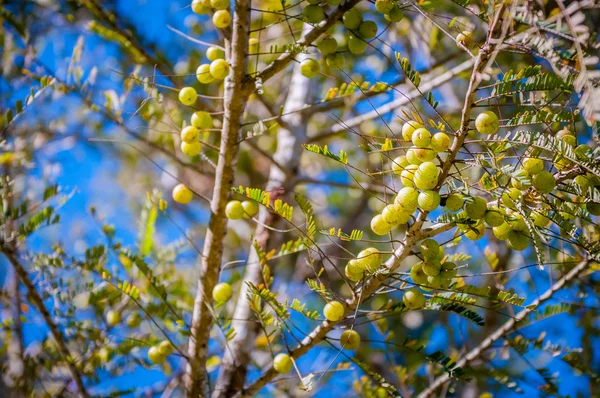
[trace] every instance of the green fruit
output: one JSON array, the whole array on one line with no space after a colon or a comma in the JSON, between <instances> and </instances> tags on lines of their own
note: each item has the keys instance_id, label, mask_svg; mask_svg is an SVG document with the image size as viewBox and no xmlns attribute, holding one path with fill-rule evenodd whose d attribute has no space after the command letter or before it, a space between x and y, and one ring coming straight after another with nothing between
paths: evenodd
<instances>
[{"instance_id":1,"label":"green fruit","mask_svg":"<svg viewBox=\"0 0 600 398\"><path fill-rule=\"evenodd\" d=\"M424 272L422 267L424 263L420 263L413 266L410 271L410 276L412 280L415 284L422 285L426 283L427 281L427 276Z\"/></svg>"},{"instance_id":2,"label":"green fruit","mask_svg":"<svg viewBox=\"0 0 600 398\"><path fill-rule=\"evenodd\" d=\"M196 76L198 81L203 84L208 84L214 81L214 77L210 74L210 65L208 64L202 64L197 68L196 72Z\"/></svg>"},{"instance_id":3,"label":"green fruit","mask_svg":"<svg viewBox=\"0 0 600 398\"><path fill-rule=\"evenodd\" d=\"M515 201L519 202L522 198L522 194L518 189L514 188L509 188L509 189L505 191L502 195L502 203L509 208L513 210L517 210L516 209Z\"/></svg>"},{"instance_id":4,"label":"green fruit","mask_svg":"<svg viewBox=\"0 0 600 398\"><path fill-rule=\"evenodd\" d=\"M376 10L381 13L383 14L387 14L394 9L395 5L391 0L376 0L375 5Z\"/></svg>"},{"instance_id":5,"label":"green fruit","mask_svg":"<svg viewBox=\"0 0 600 398\"><path fill-rule=\"evenodd\" d=\"M412 213L417 209L418 203L419 192L415 189L411 187L403 187L398 193L395 199L394 203L407 212Z\"/></svg>"},{"instance_id":6,"label":"green fruit","mask_svg":"<svg viewBox=\"0 0 600 398\"><path fill-rule=\"evenodd\" d=\"M422 268L424 273L428 276L437 276L441 271L441 265L439 262L433 261L427 261L429 262L424 262Z\"/></svg>"},{"instance_id":7,"label":"green fruit","mask_svg":"<svg viewBox=\"0 0 600 398\"><path fill-rule=\"evenodd\" d=\"M483 219L486 213L487 209L487 203L485 199L481 197L473 197L467 202L465 206L465 211L468 217L474 219Z\"/></svg>"},{"instance_id":8,"label":"green fruit","mask_svg":"<svg viewBox=\"0 0 600 398\"><path fill-rule=\"evenodd\" d=\"M419 162L420 163L431 161L436 158L436 153L433 149L429 148L415 148L413 149L414 155Z\"/></svg>"},{"instance_id":9,"label":"green fruit","mask_svg":"<svg viewBox=\"0 0 600 398\"><path fill-rule=\"evenodd\" d=\"M212 117L208 112L202 111L197 111L192 115L191 120L191 124L196 128L205 130L213 127L213 121Z\"/></svg>"},{"instance_id":10,"label":"green fruit","mask_svg":"<svg viewBox=\"0 0 600 398\"><path fill-rule=\"evenodd\" d=\"M184 105L190 106L194 104L197 98L197 94L196 90L192 87L185 87L179 91L179 98L180 102Z\"/></svg>"},{"instance_id":11,"label":"green fruit","mask_svg":"<svg viewBox=\"0 0 600 398\"><path fill-rule=\"evenodd\" d=\"M415 146L420 148L424 148L428 147L431 141L431 134L427 129L423 128L418 128L420 129L415 130L411 138L412 141Z\"/></svg>"},{"instance_id":12,"label":"green fruit","mask_svg":"<svg viewBox=\"0 0 600 398\"><path fill-rule=\"evenodd\" d=\"M528 189L531 185L532 181L529 175L525 170L521 169L515 172L515 177L511 177L511 185L515 188L516 188L520 190L524 190Z\"/></svg>"},{"instance_id":13,"label":"green fruit","mask_svg":"<svg viewBox=\"0 0 600 398\"><path fill-rule=\"evenodd\" d=\"M431 139L430 145L432 149L436 152L443 152L447 151L451 144L451 140L449 136L446 134L442 132L437 132L439 133L434 134L432 138Z\"/></svg>"},{"instance_id":14,"label":"green fruit","mask_svg":"<svg viewBox=\"0 0 600 398\"><path fill-rule=\"evenodd\" d=\"M385 222L393 226L394 226L406 223L410 218L410 213L406 211L399 206L395 204L390 204L385 207L381 214Z\"/></svg>"},{"instance_id":15,"label":"green fruit","mask_svg":"<svg viewBox=\"0 0 600 398\"><path fill-rule=\"evenodd\" d=\"M326 55L331 54L336 52L338 44L336 39L332 36L328 36L321 40L317 46L322 55Z\"/></svg>"},{"instance_id":16,"label":"green fruit","mask_svg":"<svg viewBox=\"0 0 600 398\"><path fill-rule=\"evenodd\" d=\"M376 271L381 267L383 259L381 253L375 248L368 248L363 250L357 255L357 259L360 266L367 272L372 273Z\"/></svg>"},{"instance_id":17,"label":"green fruit","mask_svg":"<svg viewBox=\"0 0 600 398\"><path fill-rule=\"evenodd\" d=\"M206 57L211 61L213 61L220 58L224 58L225 56L225 51L220 48L213 46L212 46L207 49L206 53ZM229 3L229 1L226 2Z\"/></svg>"},{"instance_id":18,"label":"green fruit","mask_svg":"<svg viewBox=\"0 0 600 398\"><path fill-rule=\"evenodd\" d=\"M401 21L404 17L403 11L399 8L398 7L394 7L388 14L385 14L385 19L391 22L397 22Z\"/></svg>"},{"instance_id":19,"label":"green fruit","mask_svg":"<svg viewBox=\"0 0 600 398\"><path fill-rule=\"evenodd\" d=\"M242 202L242 206L244 211L244 218L251 218L257 215L259 211L258 203L252 200L247 200Z\"/></svg>"},{"instance_id":20,"label":"green fruit","mask_svg":"<svg viewBox=\"0 0 600 398\"><path fill-rule=\"evenodd\" d=\"M580 144L582 145L578 145L575 149L575 153L579 159L585 160L586 159L590 158L592 154L591 155L592 148L589 146L585 144Z\"/></svg>"},{"instance_id":21,"label":"green fruit","mask_svg":"<svg viewBox=\"0 0 600 398\"><path fill-rule=\"evenodd\" d=\"M197 14L208 14L211 10L210 0L193 0L192 4L191 5L192 11Z\"/></svg>"},{"instance_id":22,"label":"green fruit","mask_svg":"<svg viewBox=\"0 0 600 398\"><path fill-rule=\"evenodd\" d=\"M423 240L420 245L421 253L424 257L429 258L436 258L439 254L440 249L440 245L433 239L429 238L424 240Z\"/></svg>"},{"instance_id":23,"label":"green fruit","mask_svg":"<svg viewBox=\"0 0 600 398\"><path fill-rule=\"evenodd\" d=\"M140 325L142 320L140 315L137 313L133 313L127 317L126 322L127 326L132 329L136 328Z\"/></svg>"},{"instance_id":24,"label":"green fruit","mask_svg":"<svg viewBox=\"0 0 600 398\"><path fill-rule=\"evenodd\" d=\"M361 54L365 52L366 51L367 43L362 39L358 38L354 36L350 36L348 40L348 48L351 53L356 54Z\"/></svg>"},{"instance_id":25,"label":"green fruit","mask_svg":"<svg viewBox=\"0 0 600 398\"><path fill-rule=\"evenodd\" d=\"M333 53L335 54L330 54L326 56L326 64L331 68L341 68L344 66L345 60L344 55L341 53Z\"/></svg>"},{"instance_id":26,"label":"green fruit","mask_svg":"<svg viewBox=\"0 0 600 398\"><path fill-rule=\"evenodd\" d=\"M590 203L592 202L586 204L587 211L591 214L591 215L598 216L600 215L600 203Z\"/></svg>"},{"instance_id":27,"label":"green fruit","mask_svg":"<svg viewBox=\"0 0 600 398\"><path fill-rule=\"evenodd\" d=\"M468 48L472 47L474 43L472 32L466 31L462 31L464 32L459 33L456 38L457 43L459 43Z\"/></svg>"},{"instance_id":28,"label":"green fruit","mask_svg":"<svg viewBox=\"0 0 600 398\"><path fill-rule=\"evenodd\" d=\"M487 211L485 214L484 219L485 223L491 227L496 227L502 225L504 222L504 216L496 206L491 206Z\"/></svg>"},{"instance_id":29,"label":"green fruit","mask_svg":"<svg viewBox=\"0 0 600 398\"><path fill-rule=\"evenodd\" d=\"M546 194L552 192L556 186L556 180L552 173L546 171L542 171L535 176L533 181L533 185L536 190L543 194Z\"/></svg>"},{"instance_id":30,"label":"green fruit","mask_svg":"<svg viewBox=\"0 0 600 398\"><path fill-rule=\"evenodd\" d=\"M307 22L313 24L317 24L323 20L325 16L325 13L322 7L318 5L307 5L303 10L303 15Z\"/></svg>"},{"instance_id":31,"label":"green fruit","mask_svg":"<svg viewBox=\"0 0 600 398\"><path fill-rule=\"evenodd\" d=\"M572 132L565 128L557 132L555 136L555 139L559 140L573 147L577 146L577 141L575 136L574 136Z\"/></svg>"},{"instance_id":32,"label":"green fruit","mask_svg":"<svg viewBox=\"0 0 600 398\"><path fill-rule=\"evenodd\" d=\"M431 177L427 177L422 174L420 170L416 170L414 174L413 182L416 188L423 190L430 190L436 187L438 180L438 176Z\"/></svg>"},{"instance_id":33,"label":"green fruit","mask_svg":"<svg viewBox=\"0 0 600 398\"><path fill-rule=\"evenodd\" d=\"M438 275L436 276L428 276L427 279L426 286L432 289L436 289L440 288L443 281L443 279Z\"/></svg>"},{"instance_id":34,"label":"green fruit","mask_svg":"<svg viewBox=\"0 0 600 398\"><path fill-rule=\"evenodd\" d=\"M233 293L232 286L228 283L222 282L215 285L212 291L212 296L215 302L222 303L226 302L232 297Z\"/></svg>"},{"instance_id":35,"label":"green fruit","mask_svg":"<svg viewBox=\"0 0 600 398\"><path fill-rule=\"evenodd\" d=\"M456 264L452 262L449 262L442 264L442 271L440 272L440 276L444 279L451 279L456 277L457 275L457 271Z\"/></svg>"},{"instance_id":36,"label":"green fruit","mask_svg":"<svg viewBox=\"0 0 600 398\"><path fill-rule=\"evenodd\" d=\"M198 140L199 134L198 130L196 127L192 126L188 126L181 130L180 136L181 140L185 142L190 143Z\"/></svg>"},{"instance_id":37,"label":"green fruit","mask_svg":"<svg viewBox=\"0 0 600 398\"><path fill-rule=\"evenodd\" d=\"M419 166L418 170L421 177L427 179L437 179L438 176L440 171L438 167L432 162L424 162Z\"/></svg>"},{"instance_id":38,"label":"green fruit","mask_svg":"<svg viewBox=\"0 0 600 398\"><path fill-rule=\"evenodd\" d=\"M111 310L107 312L106 317L106 321L109 326L114 326L118 325L121 321L121 316L119 312L114 310Z\"/></svg>"},{"instance_id":39,"label":"green fruit","mask_svg":"<svg viewBox=\"0 0 600 398\"><path fill-rule=\"evenodd\" d=\"M213 15L212 19L213 23L217 28L222 29L228 27L231 22L231 14L226 10L217 10Z\"/></svg>"},{"instance_id":40,"label":"green fruit","mask_svg":"<svg viewBox=\"0 0 600 398\"><path fill-rule=\"evenodd\" d=\"M536 158L525 158L523 162L523 169L530 175L534 175L539 173L544 170L544 162L542 159Z\"/></svg>"},{"instance_id":41,"label":"green fruit","mask_svg":"<svg viewBox=\"0 0 600 398\"><path fill-rule=\"evenodd\" d=\"M291 371L293 364L291 358L288 354L280 353L275 356L273 363L273 367L276 372L280 374L285 374Z\"/></svg>"},{"instance_id":42,"label":"green fruit","mask_svg":"<svg viewBox=\"0 0 600 398\"><path fill-rule=\"evenodd\" d=\"M592 185L590 179L585 175L577 175L574 180L581 190L581 191L586 192Z\"/></svg>"},{"instance_id":43,"label":"green fruit","mask_svg":"<svg viewBox=\"0 0 600 398\"><path fill-rule=\"evenodd\" d=\"M213 78L220 80L225 79L229 73L230 67L226 60L222 59L218 59L211 62L210 67L210 73ZM220 10L216 12L221 12Z\"/></svg>"},{"instance_id":44,"label":"green fruit","mask_svg":"<svg viewBox=\"0 0 600 398\"><path fill-rule=\"evenodd\" d=\"M403 298L403 302L406 307L412 310L420 309L425 306L426 300L424 296L419 289L415 288L410 288L404 292Z\"/></svg>"},{"instance_id":45,"label":"green fruit","mask_svg":"<svg viewBox=\"0 0 600 398\"><path fill-rule=\"evenodd\" d=\"M446 208L451 211L454 212L459 210L462 209L463 203L464 205L464 200L462 196L458 194L450 194L446 199Z\"/></svg>"},{"instance_id":46,"label":"green fruit","mask_svg":"<svg viewBox=\"0 0 600 398\"><path fill-rule=\"evenodd\" d=\"M392 229L392 225L391 225L384 220L382 215L377 215L372 218L370 225L372 230L376 235L380 235L380 236L388 234L391 230Z\"/></svg>"},{"instance_id":47,"label":"green fruit","mask_svg":"<svg viewBox=\"0 0 600 398\"><path fill-rule=\"evenodd\" d=\"M414 182L413 182L416 170L418 169L418 165L409 164L401 174L401 183L406 187L414 187Z\"/></svg>"},{"instance_id":48,"label":"green fruit","mask_svg":"<svg viewBox=\"0 0 600 398\"><path fill-rule=\"evenodd\" d=\"M161 354L158 347L154 346L152 346L148 351L148 358L152 363L156 364L160 364L164 363L165 359L166 359L165 356Z\"/></svg>"},{"instance_id":49,"label":"green fruit","mask_svg":"<svg viewBox=\"0 0 600 398\"><path fill-rule=\"evenodd\" d=\"M412 147L407 150L406 154L406 158L409 164L418 165L419 165L424 162L416 156L416 151L419 148L413 147Z\"/></svg>"},{"instance_id":50,"label":"green fruit","mask_svg":"<svg viewBox=\"0 0 600 398\"><path fill-rule=\"evenodd\" d=\"M241 203L241 202L234 200L228 202L227 207L226 205L225 213L227 217L228 218L232 220L238 220L243 218L244 216L244 209Z\"/></svg>"},{"instance_id":51,"label":"green fruit","mask_svg":"<svg viewBox=\"0 0 600 398\"><path fill-rule=\"evenodd\" d=\"M465 231L465 237L466 237L471 240L478 240L482 238L485 234L485 227L483 223L480 223L474 226L470 226L468 230Z\"/></svg>"},{"instance_id":52,"label":"green fruit","mask_svg":"<svg viewBox=\"0 0 600 398\"><path fill-rule=\"evenodd\" d=\"M182 141L180 145L182 152L186 155L191 157L196 156L201 153L201 144L197 141L192 142L190 143L183 141Z\"/></svg>"},{"instance_id":53,"label":"green fruit","mask_svg":"<svg viewBox=\"0 0 600 398\"><path fill-rule=\"evenodd\" d=\"M212 8L216 9L217 10L225 10L229 8L229 0L210 0L210 1Z\"/></svg>"},{"instance_id":54,"label":"green fruit","mask_svg":"<svg viewBox=\"0 0 600 398\"><path fill-rule=\"evenodd\" d=\"M342 333L340 341L342 348L350 350L355 350L359 348L360 344L360 335L356 331L352 330L347 330Z\"/></svg>"},{"instance_id":55,"label":"green fruit","mask_svg":"<svg viewBox=\"0 0 600 398\"><path fill-rule=\"evenodd\" d=\"M509 246L514 250L521 251L526 249L529 245L530 239L527 235L522 232L518 231L512 231L508 234L508 238Z\"/></svg>"},{"instance_id":56,"label":"green fruit","mask_svg":"<svg viewBox=\"0 0 600 398\"><path fill-rule=\"evenodd\" d=\"M331 6L339 6L342 2L342 0L326 0L325 3Z\"/></svg>"},{"instance_id":57,"label":"green fruit","mask_svg":"<svg viewBox=\"0 0 600 398\"><path fill-rule=\"evenodd\" d=\"M412 141L412 136L415 130L416 130L423 127L421 124L415 121L408 121L403 125L402 130L402 136L405 141Z\"/></svg>"},{"instance_id":58,"label":"green fruit","mask_svg":"<svg viewBox=\"0 0 600 398\"><path fill-rule=\"evenodd\" d=\"M475 126L478 132L488 135L496 133L499 128L499 121L497 115L493 112L489 111L485 111L478 115L475 121Z\"/></svg>"},{"instance_id":59,"label":"green fruit","mask_svg":"<svg viewBox=\"0 0 600 398\"><path fill-rule=\"evenodd\" d=\"M418 195L418 204L421 209L425 211L432 211L438 208L440 204L441 199L439 194L437 191L429 190L425 190Z\"/></svg>"},{"instance_id":60,"label":"green fruit","mask_svg":"<svg viewBox=\"0 0 600 398\"><path fill-rule=\"evenodd\" d=\"M532 210L531 215L533 222L534 225L539 228L545 228L550 224L551 220L544 215L539 211L533 211Z\"/></svg>"},{"instance_id":61,"label":"green fruit","mask_svg":"<svg viewBox=\"0 0 600 398\"><path fill-rule=\"evenodd\" d=\"M171 343L169 341L165 340L158 344L158 350L160 354L166 357L166 356L171 355L173 351L173 347Z\"/></svg>"},{"instance_id":62,"label":"green fruit","mask_svg":"<svg viewBox=\"0 0 600 398\"><path fill-rule=\"evenodd\" d=\"M527 225L521 215L517 213L515 213L510 216L508 223L511 228L511 230L516 231L524 231L527 229Z\"/></svg>"},{"instance_id":63,"label":"green fruit","mask_svg":"<svg viewBox=\"0 0 600 398\"><path fill-rule=\"evenodd\" d=\"M331 322L338 322L344 318L344 308L343 304L337 301L331 301L324 306L323 312L326 319Z\"/></svg>"},{"instance_id":64,"label":"green fruit","mask_svg":"<svg viewBox=\"0 0 600 398\"><path fill-rule=\"evenodd\" d=\"M350 30L354 30L358 29L360 25L363 21L363 16L360 10L353 8L344 13L342 19L343 25Z\"/></svg>"},{"instance_id":65,"label":"green fruit","mask_svg":"<svg viewBox=\"0 0 600 398\"><path fill-rule=\"evenodd\" d=\"M351 259L347 264L345 268L345 274L351 281L356 282L360 281L363 277L364 273L364 270L361 265L356 259Z\"/></svg>"},{"instance_id":66,"label":"green fruit","mask_svg":"<svg viewBox=\"0 0 600 398\"><path fill-rule=\"evenodd\" d=\"M400 175L403 170L408 166L409 162L406 156L397 156L392 162L392 170L396 175Z\"/></svg>"},{"instance_id":67,"label":"green fruit","mask_svg":"<svg viewBox=\"0 0 600 398\"><path fill-rule=\"evenodd\" d=\"M320 70L320 66L318 62L316 60L308 58L308 59L303 60L300 65L300 67L302 75L308 78L313 78L317 76L319 74Z\"/></svg>"},{"instance_id":68,"label":"green fruit","mask_svg":"<svg viewBox=\"0 0 600 398\"><path fill-rule=\"evenodd\" d=\"M505 222L499 226L495 227L492 229L494 236L498 239L503 240L507 240L511 231L510 225L509 224Z\"/></svg>"},{"instance_id":69,"label":"green fruit","mask_svg":"<svg viewBox=\"0 0 600 398\"><path fill-rule=\"evenodd\" d=\"M367 20L369 21L366 21L362 22L358 29L358 32L361 38L365 40L369 40L375 38L377 34L378 29L377 24L373 21Z\"/></svg>"},{"instance_id":70,"label":"green fruit","mask_svg":"<svg viewBox=\"0 0 600 398\"><path fill-rule=\"evenodd\" d=\"M112 359L114 355L114 351L109 347L102 347L98 352L98 357L102 363L107 363Z\"/></svg>"},{"instance_id":71,"label":"green fruit","mask_svg":"<svg viewBox=\"0 0 600 398\"><path fill-rule=\"evenodd\" d=\"M186 204L190 202L193 198L193 193L186 185L182 184L177 184L179 185L175 186L172 192L172 197L175 202L182 204Z\"/></svg>"}]
</instances>

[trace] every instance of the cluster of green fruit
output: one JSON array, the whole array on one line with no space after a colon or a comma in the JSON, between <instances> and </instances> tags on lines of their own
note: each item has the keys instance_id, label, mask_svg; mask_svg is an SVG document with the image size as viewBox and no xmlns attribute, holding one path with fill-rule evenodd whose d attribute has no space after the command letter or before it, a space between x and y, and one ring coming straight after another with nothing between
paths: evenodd
<instances>
[{"instance_id":1,"label":"cluster of green fruit","mask_svg":"<svg viewBox=\"0 0 600 398\"><path fill-rule=\"evenodd\" d=\"M342 17L342 24L349 32L347 40L347 48L350 53L355 54L361 54L365 52L367 47L367 40L372 40L377 36L378 30L377 22L370 20L364 20L362 12L357 8L352 8L344 13ZM326 66L341 68L345 62L342 52L338 52L338 42L333 36L327 35L317 44L317 48L325 60ZM325 17L325 11L323 5L338 6L342 0L326 0L324 3L319 0L308 0L308 4L303 10L303 15L306 21L313 24L320 23ZM383 14L386 19L391 22L399 22L404 16L402 11L394 1L388 0L378 0L376 3L376 9ZM311 58L301 61L301 71L304 76L308 78L314 78L320 73L320 66L319 62Z\"/></svg>"},{"instance_id":2,"label":"cluster of green fruit","mask_svg":"<svg viewBox=\"0 0 600 398\"><path fill-rule=\"evenodd\" d=\"M197 156L201 151L200 134L201 130L206 130L212 128L213 122L211 115L207 112L201 111L196 111L191 118L191 125L187 126L182 129L180 134L181 142L181 149L184 154L190 156Z\"/></svg>"},{"instance_id":3,"label":"cluster of green fruit","mask_svg":"<svg viewBox=\"0 0 600 398\"><path fill-rule=\"evenodd\" d=\"M226 217L232 220L238 220L244 218L252 218L258 214L259 208L257 202L250 200L246 200L241 202L237 200L232 200L228 202L225 211Z\"/></svg>"},{"instance_id":4,"label":"cluster of green fruit","mask_svg":"<svg viewBox=\"0 0 600 398\"><path fill-rule=\"evenodd\" d=\"M345 268L345 274L350 281L357 282L362 280L365 274L372 274L378 270L381 266L383 261L382 255L378 249L372 247L363 250L359 253L356 259L353 259L348 262Z\"/></svg>"},{"instance_id":5,"label":"cluster of green fruit","mask_svg":"<svg viewBox=\"0 0 600 398\"><path fill-rule=\"evenodd\" d=\"M210 63L201 64L196 71L196 79L202 84L207 84L225 79L229 73L230 67L228 63L225 59L225 53L220 47L210 46L206 52L206 56Z\"/></svg>"},{"instance_id":6,"label":"cluster of green fruit","mask_svg":"<svg viewBox=\"0 0 600 398\"><path fill-rule=\"evenodd\" d=\"M420 250L422 261L412 266L410 272L410 276L413 282L423 290L429 291L433 289L448 288L457 274L456 263L445 261L445 252L443 246L441 246L433 239L424 239L420 245ZM421 308L425 305L425 298L417 287L406 290L403 297L403 302L408 308L413 310Z\"/></svg>"},{"instance_id":7,"label":"cluster of green fruit","mask_svg":"<svg viewBox=\"0 0 600 398\"><path fill-rule=\"evenodd\" d=\"M213 22L216 27L221 29L225 28L229 26L231 22L231 15L228 10L230 6L229 0L193 0L191 4L192 11L197 14L208 14L215 9L212 19Z\"/></svg>"},{"instance_id":8,"label":"cluster of green fruit","mask_svg":"<svg viewBox=\"0 0 600 398\"><path fill-rule=\"evenodd\" d=\"M397 193L394 203L386 206L381 213L371 219L371 228L376 235L387 235L394 226L405 224L410 220L413 213L419 208L423 211L433 211L440 205L441 197L435 188L439 185L438 179L441 169L433 162L438 154L447 151L451 144L450 136L442 132L432 134L417 121L408 121L402 128L403 139L413 142L413 146L406 151L406 155L400 156L393 160L392 171L399 176L404 187Z\"/></svg>"},{"instance_id":9,"label":"cluster of green fruit","mask_svg":"<svg viewBox=\"0 0 600 398\"><path fill-rule=\"evenodd\" d=\"M167 356L171 355L173 351L173 346L169 341L165 340L158 344L150 347L147 354L148 358L152 363L157 364L161 364L165 361Z\"/></svg>"}]
</instances>

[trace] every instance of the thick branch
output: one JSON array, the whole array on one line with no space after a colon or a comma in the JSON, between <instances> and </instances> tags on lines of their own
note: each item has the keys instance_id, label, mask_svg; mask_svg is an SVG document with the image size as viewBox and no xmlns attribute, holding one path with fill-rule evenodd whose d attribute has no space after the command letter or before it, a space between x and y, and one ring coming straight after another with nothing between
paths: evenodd
<instances>
[{"instance_id":1,"label":"thick branch","mask_svg":"<svg viewBox=\"0 0 600 398\"><path fill-rule=\"evenodd\" d=\"M227 229L227 220L225 209L234 181L234 170L239 150L239 133L244 110L248 99L248 92L243 90L243 84L246 74L246 63L248 47L250 18L250 2L246 0L236 0L234 7L233 29L231 41L227 43L230 67L230 72L225 81L224 106L224 113L219 155L211 204L211 215L205 239L201 263L201 271L193 311L188 352L189 359L184 380L188 397L206 396L208 382L205 368L212 321L212 316L209 299L212 291L218 281L222 257L224 237Z\"/></svg>"},{"instance_id":2,"label":"thick branch","mask_svg":"<svg viewBox=\"0 0 600 398\"><path fill-rule=\"evenodd\" d=\"M498 329L475 348L468 353L461 359L457 361L455 367L463 367L476 359L495 342L502 338L509 333L523 320L540 305L552 298L555 293L564 287L566 283L577 277L588 265L588 260L581 262L567 273L538 298L512 318L507 321L503 326ZM419 394L417 398L426 398L431 396L439 388L451 378L447 372L433 381L430 386Z\"/></svg>"},{"instance_id":3,"label":"thick branch","mask_svg":"<svg viewBox=\"0 0 600 398\"><path fill-rule=\"evenodd\" d=\"M33 284L27 272L19 262L14 252L2 247L2 251L11 263L19 279L26 289L30 300L42 316L50 331L55 341L59 352L66 363L72 378L77 388L79 397L87 397L89 396L83 382L80 372L72 361L73 357L67 347L65 338L62 333L54 322L40 295Z\"/></svg>"},{"instance_id":4,"label":"thick branch","mask_svg":"<svg viewBox=\"0 0 600 398\"><path fill-rule=\"evenodd\" d=\"M230 349L226 350L213 397L229 397L243 388L250 357L259 328L259 324L252 321L255 316L250 307L247 297L249 290L246 282L250 282L256 285L263 283L262 268L256 250L252 246L241 289L235 309L232 326L236 331L236 336L228 345ZM306 141L306 123L302 112L282 116L283 123L277 134L277 148L273 158L277 164L286 165L287 174L275 164L271 166L266 191L272 192L272 201L281 198L287 192L291 190L289 185L293 184L298 173L302 149L301 145ZM310 85L302 74L299 64L295 65L287 99L284 106L284 110L300 108L308 101ZM255 239L263 250L267 250L269 241L273 232L268 227L274 225L279 218L265 208L261 208Z\"/></svg>"}]
</instances>

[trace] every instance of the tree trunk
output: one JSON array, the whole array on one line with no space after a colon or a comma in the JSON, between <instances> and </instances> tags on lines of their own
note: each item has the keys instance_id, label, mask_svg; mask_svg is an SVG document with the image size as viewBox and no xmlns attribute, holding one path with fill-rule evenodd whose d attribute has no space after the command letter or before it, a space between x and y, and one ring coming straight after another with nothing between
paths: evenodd
<instances>
[{"instance_id":1,"label":"tree trunk","mask_svg":"<svg viewBox=\"0 0 600 398\"><path fill-rule=\"evenodd\" d=\"M250 358L259 327L251 310L247 298L249 290L245 282L250 282L257 285L263 283L262 270L256 250L252 245L241 289L235 309L232 326L236 332L235 338L228 344L229 348L225 352L216 387L213 394L214 398L228 397L241 390L244 383ZM288 174L273 163L270 169L269 178L265 190L271 192L272 200L280 199L290 190L297 174L300 163L301 145L306 141L306 122L301 111L281 117L293 131L280 127L277 136L277 147L274 158L278 165L282 165L287 168ZM284 107L284 111L300 109L308 100L310 85L305 77L301 74L299 62L294 68L288 95ZM273 226L279 217L271 213L262 206L259 215L259 223L256 229L255 238L258 244L263 250L267 250L269 241L273 232L264 226ZM296 58L300 62L305 56L301 54ZM309 30L305 24L304 33Z\"/></svg>"}]
</instances>

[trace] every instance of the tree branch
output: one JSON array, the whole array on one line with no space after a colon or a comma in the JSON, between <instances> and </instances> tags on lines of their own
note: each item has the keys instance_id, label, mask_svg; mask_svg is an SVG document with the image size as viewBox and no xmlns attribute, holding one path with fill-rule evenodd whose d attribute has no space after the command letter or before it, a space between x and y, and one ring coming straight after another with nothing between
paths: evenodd
<instances>
[{"instance_id":1,"label":"tree branch","mask_svg":"<svg viewBox=\"0 0 600 398\"><path fill-rule=\"evenodd\" d=\"M538 298L520 312L513 318L509 319L505 324L488 337L461 359L456 362L455 367L463 367L476 359L488 348L495 342L511 332L515 326L533 311L541 304L548 300L567 283L578 276L585 269L588 264L588 259L580 263L572 269L554 284ZM430 386L419 394L417 398L426 398L431 396L439 388L451 378L447 372L433 381Z\"/></svg>"},{"instance_id":2,"label":"tree branch","mask_svg":"<svg viewBox=\"0 0 600 398\"><path fill-rule=\"evenodd\" d=\"M234 180L234 170L239 150L239 134L241 123L249 92L242 87L246 75L250 20L250 0L235 0L231 41L225 42L231 71L225 81L224 106L224 113L219 155L211 204L211 215L204 243L203 253L201 259L201 269L192 317L191 332L188 349L189 359L184 380L188 397L206 396L208 382L206 370L206 364L212 319L210 304L211 293L219 278L223 250L224 238L227 228L227 220L225 210Z\"/></svg>"},{"instance_id":3,"label":"tree branch","mask_svg":"<svg viewBox=\"0 0 600 398\"><path fill-rule=\"evenodd\" d=\"M88 397L89 395L84 385L80 372L72 361L73 357L67 347L65 338L62 333L54 322L39 293L36 289L28 275L27 271L23 267L18 260L14 252L2 246L2 251L12 265L19 279L26 289L32 303L40 313L49 328L57 346L59 352L66 363L72 378L77 388L79 397Z\"/></svg>"},{"instance_id":4,"label":"tree branch","mask_svg":"<svg viewBox=\"0 0 600 398\"><path fill-rule=\"evenodd\" d=\"M264 283L261 264L254 246L252 246L233 318L232 328L236 331L236 335L225 352L213 398L220 398L229 397L243 388L251 353L261 324L251 321L254 316L247 297L249 290L247 282L257 285ZM275 200L284 196L286 192L292 191L290 185L294 183L298 174L302 150L301 146L306 140L306 121L302 112L282 116L282 125L277 134L277 148L274 156L275 164L271 166L266 190L272 193L271 199ZM300 64L296 64L292 76L287 99L284 105L284 110L301 108L308 100L311 85L301 73ZM257 244L266 251L273 232L269 229L280 218L261 206L259 217L259 223L256 229L255 238ZM285 164L285 170L277 166ZM308 30L309 25L305 25L304 31Z\"/></svg>"}]
</instances>

